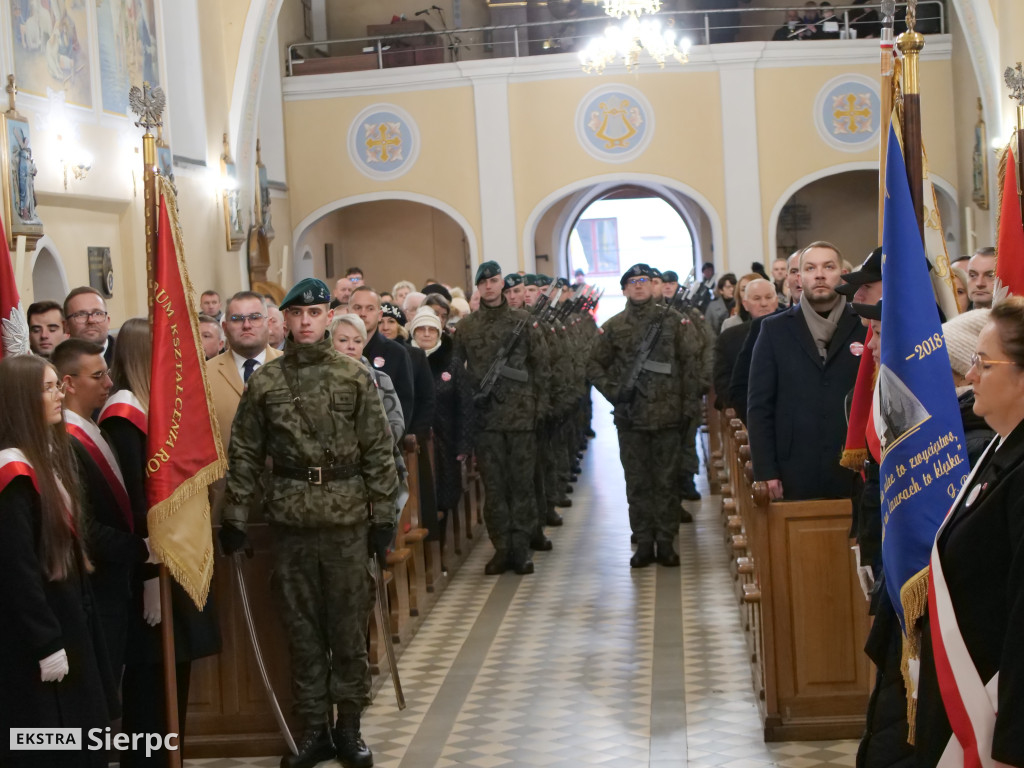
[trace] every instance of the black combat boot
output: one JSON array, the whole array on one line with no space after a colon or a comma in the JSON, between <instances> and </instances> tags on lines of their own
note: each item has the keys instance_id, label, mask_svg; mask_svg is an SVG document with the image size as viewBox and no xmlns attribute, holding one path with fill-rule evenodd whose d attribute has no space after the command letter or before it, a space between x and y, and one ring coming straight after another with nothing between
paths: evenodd
<instances>
[{"instance_id":1,"label":"black combat boot","mask_svg":"<svg viewBox=\"0 0 1024 768\"><path fill-rule=\"evenodd\" d=\"M499 575L505 572L509 566L509 559L508 552L503 549L498 549L492 558L485 566L485 575Z\"/></svg>"},{"instance_id":2,"label":"black combat boot","mask_svg":"<svg viewBox=\"0 0 1024 768\"><path fill-rule=\"evenodd\" d=\"M702 497L695 485L694 477L691 475L684 475L681 482L682 490L682 499L689 501L699 501Z\"/></svg>"},{"instance_id":3,"label":"black combat boot","mask_svg":"<svg viewBox=\"0 0 1024 768\"><path fill-rule=\"evenodd\" d=\"M546 537L542 529L538 528L530 538L529 545L530 549L537 551L549 551L553 549L553 545L550 539Z\"/></svg>"},{"instance_id":4,"label":"black combat boot","mask_svg":"<svg viewBox=\"0 0 1024 768\"><path fill-rule=\"evenodd\" d=\"M321 762L334 758L336 753L330 730L326 720L319 724L308 726L296 744L298 755L287 755L282 758L280 764L281 768L312 768Z\"/></svg>"},{"instance_id":5,"label":"black combat boot","mask_svg":"<svg viewBox=\"0 0 1024 768\"><path fill-rule=\"evenodd\" d=\"M360 715L353 713L339 713L338 720L334 732L334 739L337 752L337 759L344 768L373 768L373 758L372 753L361 737L360 730Z\"/></svg>"},{"instance_id":6,"label":"black combat boot","mask_svg":"<svg viewBox=\"0 0 1024 768\"><path fill-rule=\"evenodd\" d=\"M521 549L514 552L512 558L512 566L516 574L523 575L534 573L534 564L529 549Z\"/></svg>"},{"instance_id":7,"label":"black combat boot","mask_svg":"<svg viewBox=\"0 0 1024 768\"><path fill-rule=\"evenodd\" d=\"M562 498L555 501L555 506L563 508L572 507L572 501L567 495L563 495Z\"/></svg>"},{"instance_id":8,"label":"black combat boot","mask_svg":"<svg viewBox=\"0 0 1024 768\"><path fill-rule=\"evenodd\" d=\"M650 541L638 543L636 551L630 561L631 568L642 568L646 567L655 561L655 550L654 543Z\"/></svg>"},{"instance_id":9,"label":"black combat boot","mask_svg":"<svg viewBox=\"0 0 1024 768\"><path fill-rule=\"evenodd\" d=\"M685 524L688 523L693 523L694 519L692 515L689 511L682 507L680 515L680 522Z\"/></svg>"},{"instance_id":10,"label":"black combat boot","mask_svg":"<svg viewBox=\"0 0 1024 768\"><path fill-rule=\"evenodd\" d=\"M549 509L546 514L545 519L545 525L552 527L558 527L563 525L564 521L561 515L560 515L552 509Z\"/></svg>"},{"instance_id":11,"label":"black combat boot","mask_svg":"<svg viewBox=\"0 0 1024 768\"><path fill-rule=\"evenodd\" d=\"M658 564L665 567L680 567L680 559L678 555L675 551L671 541L665 540L659 540L656 545L657 549L656 559Z\"/></svg>"}]
</instances>

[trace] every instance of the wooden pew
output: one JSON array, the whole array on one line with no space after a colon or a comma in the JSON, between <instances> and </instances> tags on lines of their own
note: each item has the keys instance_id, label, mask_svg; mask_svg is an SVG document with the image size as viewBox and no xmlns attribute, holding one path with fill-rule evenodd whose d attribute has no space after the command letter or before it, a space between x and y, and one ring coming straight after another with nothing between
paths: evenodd
<instances>
[{"instance_id":1,"label":"wooden pew","mask_svg":"<svg viewBox=\"0 0 1024 768\"><path fill-rule=\"evenodd\" d=\"M427 593L426 570L426 547L425 540L429 532L422 524L422 513L419 476L419 462L422 449L414 435L407 435L403 442L403 456L408 472L409 498L402 513L396 539L399 546L408 548L411 555L408 568L409 612L410 616L418 616L425 605Z\"/></svg>"}]
</instances>

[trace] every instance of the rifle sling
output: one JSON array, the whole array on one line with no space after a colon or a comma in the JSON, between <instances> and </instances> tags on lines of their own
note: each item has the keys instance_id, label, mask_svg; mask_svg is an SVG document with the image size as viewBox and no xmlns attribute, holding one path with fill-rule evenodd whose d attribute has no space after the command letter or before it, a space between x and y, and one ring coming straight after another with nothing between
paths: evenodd
<instances>
[{"instance_id":1,"label":"rifle sling","mask_svg":"<svg viewBox=\"0 0 1024 768\"><path fill-rule=\"evenodd\" d=\"M643 370L658 374L667 375L671 375L673 370L671 362L661 362L646 360L642 365Z\"/></svg>"},{"instance_id":2,"label":"rifle sling","mask_svg":"<svg viewBox=\"0 0 1024 768\"><path fill-rule=\"evenodd\" d=\"M529 382L529 376L528 372L520 369L512 368L508 366L504 366L500 372L501 376L518 382L525 383Z\"/></svg>"}]
</instances>

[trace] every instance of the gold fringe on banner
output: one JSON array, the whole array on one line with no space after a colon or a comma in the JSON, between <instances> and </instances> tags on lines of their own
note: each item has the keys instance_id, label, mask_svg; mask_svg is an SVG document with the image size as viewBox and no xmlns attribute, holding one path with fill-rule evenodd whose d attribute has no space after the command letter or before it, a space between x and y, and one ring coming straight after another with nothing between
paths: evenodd
<instances>
[{"instance_id":1,"label":"gold fringe on banner","mask_svg":"<svg viewBox=\"0 0 1024 768\"><path fill-rule=\"evenodd\" d=\"M868 457L868 452L866 448L860 448L858 449L844 449L840 462L841 466L855 472L859 472L864 468L864 464Z\"/></svg>"},{"instance_id":2,"label":"gold fringe on banner","mask_svg":"<svg viewBox=\"0 0 1024 768\"><path fill-rule=\"evenodd\" d=\"M906 632L903 637L901 667L907 693L908 743L915 744L915 725L917 700L912 694L915 687L911 679L909 667L910 660L919 660L920 656L921 635L918 626L927 609L928 593L928 580L930 567L926 566L903 585L900 591L900 598L903 609Z\"/></svg>"}]
</instances>

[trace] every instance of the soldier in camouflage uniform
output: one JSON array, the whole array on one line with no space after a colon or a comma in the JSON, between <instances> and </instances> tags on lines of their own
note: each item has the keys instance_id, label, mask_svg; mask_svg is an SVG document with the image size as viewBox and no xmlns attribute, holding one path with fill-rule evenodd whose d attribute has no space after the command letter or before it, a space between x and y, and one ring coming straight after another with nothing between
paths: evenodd
<instances>
[{"instance_id":1,"label":"soldier in camouflage uniform","mask_svg":"<svg viewBox=\"0 0 1024 768\"><path fill-rule=\"evenodd\" d=\"M307 768L336 756L345 768L366 768L374 762L360 735L360 713L369 704L370 678L365 638L372 604L367 544L380 556L394 535L395 509L388 501L398 484L388 421L369 373L359 362L335 352L327 328L331 318L329 289L321 281L310 278L299 282L281 304L288 333L283 356L261 366L250 378L233 423L221 543L226 555L246 549L246 520L252 493L269 456L274 465L264 508L272 533L274 566L272 584L289 638L295 713L306 724L297 755L282 758L282 768ZM337 728L329 729L333 706L338 710Z\"/></svg>"},{"instance_id":2,"label":"soldier in camouflage uniform","mask_svg":"<svg viewBox=\"0 0 1024 768\"><path fill-rule=\"evenodd\" d=\"M679 566L679 558L672 545L680 524L681 502L677 472L685 415L699 387L699 378L693 369L692 360L699 351L699 341L689 320L653 298L649 266L638 263L628 270L619 281L628 300L625 310L607 321L593 347L587 370L590 380L615 407L615 419L625 476L631 528L637 539L637 549L630 562L632 567L642 568L656 561L665 566ZM648 328L654 321L663 324L660 337L640 375L632 403L620 402L620 395Z\"/></svg>"},{"instance_id":3,"label":"soldier in camouflage uniform","mask_svg":"<svg viewBox=\"0 0 1024 768\"><path fill-rule=\"evenodd\" d=\"M466 362L469 380L476 399L474 446L484 486L484 519L496 553L484 570L487 575L501 574L510 567L520 574L532 573L534 568L528 544L536 522L533 488L537 424L548 416L548 370L540 331L522 309L513 310L502 295L504 284L498 263L489 261L480 265L476 275L476 284L481 298L479 310L461 319L455 337L457 355ZM485 398L480 391L480 386L498 353L517 325L524 317L527 321L522 335L507 361L491 394Z\"/></svg>"}]
</instances>

